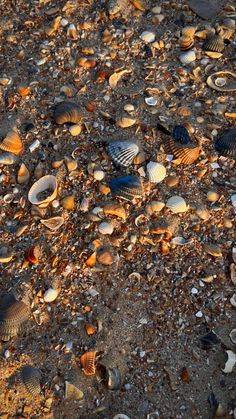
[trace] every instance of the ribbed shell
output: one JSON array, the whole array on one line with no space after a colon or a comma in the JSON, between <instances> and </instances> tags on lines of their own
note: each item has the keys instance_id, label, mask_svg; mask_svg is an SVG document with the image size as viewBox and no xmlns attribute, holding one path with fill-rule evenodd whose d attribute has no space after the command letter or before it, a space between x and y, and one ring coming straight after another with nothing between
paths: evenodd
<instances>
[{"instance_id":1,"label":"ribbed shell","mask_svg":"<svg viewBox=\"0 0 236 419\"><path fill-rule=\"evenodd\" d=\"M77 104L72 102L67 101L57 104L54 112L54 118L56 123L60 125L62 124L69 123L78 123L82 120L83 116Z\"/></svg>"},{"instance_id":2,"label":"ribbed shell","mask_svg":"<svg viewBox=\"0 0 236 419\"><path fill-rule=\"evenodd\" d=\"M143 187L141 179L137 176L133 176L129 175L113 179L109 184L112 194L118 197L128 200L133 200L134 198L138 198L143 196Z\"/></svg>"},{"instance_id":3,"label":"ribbed shell","mask_svg":"<svg viewBox=\"0 0 236 419\"><path fill-rule=\"evenodd\" d=\"M31 204L43 206L47 206L49 202L50 202L56 198L57 194L57 180L55 176L50 175L46 175L41 178L32 185L28 194L28 198ZM43 199L39 198L39 194L43 193L44 191L48 191L49 195L44 198Z\"/></svg>"},{"instance_id":4,"label":"ribbed shell","mask_svg":"<svg viewBox=\"0 0 236 419\"><path fill-rule=\"evenodd\" d=\"M221 53L223 50L225 46L222 36L218 35L219 34L216 34L209 36L203 44L202 48L206 51L215 52Z\"/></svg>"},{"instance_id":5,"label":"ribbed shell","mask_svg":"<svg viewBox=\"0 0 236 419\"><path fill-rule=\"evenodd\" d=\"M170 209L173 213L179 213L186 212L188 208L185 201L182 197L175 195L177 196L171 196L173 197L169 198L166 204L166 207Z\"/></svg>"},{"instance_id":6,"label":"ribbed shell","mask_svg":"<svg viewBox=\"0 0 236 419\"><path fill-rule=\"evenodd\" d=\"M24 148L23 144L17 132L13 131L10 131L0 144L0 149L4 151L9 152L15 155L19 155L23 152Z\"/></svg>"},{"instance_id":7,"label":"ribbed shell","mask_svg":"<svg viewBox=\"0 0 236 419\"><path fill-rule=\"evenodd\" d=\"M17 335L21 329L23 324L29 317L30 313L29 308L26 304L20 301L13 299L8 304L2 307L2 303L0 309L0 339L6 341Z\"/></svg>"},{"instance_id":8,"label":"ribbed shell","mask_svg":"<svg viewBox=\"0 0 236 419\"><path fill-rule=\"evenodd\" d=\"M82 367L85 375L94 375L95 373L95 363L96 351L89 351L91 352L86 352L81 356L80 361Z\"/></svg>"},{"instance_id":9,"label":"ribbed shell","mask_svg":"<svg viewBox=\"0 0 236 419\"><path fill-rule=\"evenodd\" d=\"M181 125L175 125L173 129L173 131L172 135L175 140L182 144L187 144L191 142L191 137L190 139L189 133L185 126Z\"/></svg>"},{"instance_id":10,"label":"ribbed shell","mask_svg":"<svg viewBox=\"0 0 236 419\"><path fill-rule=\"evenodd\" d=\"M139 146L135 143L131 141L116 141L110 143L107 148L110 156L115 163L121 166L126 167L130 166L135 158L139 152Z\"/></svg>"},{"instance_id":11,"label":"ribbed shell","mask_svg":"<svg viewBox=\"0 0 236 419\"><path fill-rule=\"evenodd\" d=\"M41 383L40 385L41 379L41 374L39 370L38 369L28 365L24 366L23 366L20 373L21 379L24 385L29 396L34 397L32 396L37 396L41 391Z\"/></svg>"},{"instance_id":12,"label":"ribbed shell","mask_svg":"<svg viewBox=\"0 0 236 419\"><path fill-rule=\"evenodd\" d=\"M15 155L11 153L7 152L0 154L0 165L10 165L14 164L18 161L18 157Z\"/></svg>"},{"instance_id":13,"label":"ribbed shell","mask_svg":"<svg viewBox=\"0 0 236 419\"><path fill-rule=\"evenodd\" d=\"M156 162L152 162L152 161L147 164L147 172L149 180L152 183L158 183L162 181L165 178L166 174L166 168L161 164Z\"/></svg>"},{"instance_id":14,"label":"ribbed shell","mask_svg":"<svg viewBox=\"0 0 236 419\"><path fill-rule=\"evenodd\" d=\"M168 154L173 154L174 158L179 160L179 164L184 164L188 165L193 163L198 159L201 149L201 147L197 146L196 145L192 143L185 145L178 142L176 142L172 139L168 139L165 143L164 146L165 152Z\"/></svg>"},{"instance_id":15,"label":"ribbed shell","mask_svg":"<svg viewBox=\"0 0 236 419\"><path fill-rule=\"evenodd\" d=\"M225 131L223 133L216 137L215 143L215 147L216 151L220 153L220 155L221 155L235 159L236 159L236 127L232 127Z\"/></svg>"}]
</instances>

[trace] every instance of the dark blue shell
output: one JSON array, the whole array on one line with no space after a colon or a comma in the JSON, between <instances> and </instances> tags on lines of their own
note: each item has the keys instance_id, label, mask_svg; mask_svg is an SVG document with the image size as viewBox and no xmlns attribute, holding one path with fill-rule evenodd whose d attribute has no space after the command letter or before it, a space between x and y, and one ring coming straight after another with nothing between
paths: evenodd
<instances>
[{"instance_id":1,"label":"dark blue shell","mask_svg":"<svg viewBox=\"0 0 236 419\"><path fill-rule=\"evenodd\" d=\"M175 125L173 131L172 135L175 140L182 144L187 144L191 142L191 139L189 135L188 131L184 126L180 125Z\"/></svg>"},{"instance_id":2,"label":"dark blue shell","mask_svg":"<svg viewBox=\"0 0 236 419\"><path fill-rule=\"evenodd\" d=\"M235 159L236 159L236 127L233 127L228 129L221 134L216 137L215 142L215 148L217 152L221 155Z\"/></svg>"},{"instance_id":3,"label":"dark blue shell","mask_svg":"<svg viewBox=\"0 0 236 419\"><path fill-rule=\"evenodd\" d=\"M117 178L111 180L109 184L112 194L118 197L128 200L133 200L134 198L138 198L143 196L143 187L141 179L137 176L127 175L129 176L124 176Z\"/></svg>"}]
</instances>

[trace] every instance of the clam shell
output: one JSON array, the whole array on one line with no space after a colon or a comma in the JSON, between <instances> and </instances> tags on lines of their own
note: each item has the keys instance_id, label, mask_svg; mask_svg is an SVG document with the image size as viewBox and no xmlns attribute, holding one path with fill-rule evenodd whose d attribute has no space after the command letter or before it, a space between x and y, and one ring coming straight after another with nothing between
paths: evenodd
<instances>
[{"instance_id":1,"label":"clam shell","mask_svg":"<svg viewBox=\"0 0 236 419\"><path fill-rule=\"evenodd\" d=\"M83 116L77 104L73 102L68 101L64 101L56 105L56 107L54 111L54 118L56 123L60 125L63 124L68 123L72 123L76 124L82 121L83 117Z\"/></svg>"},{"instance_id":2,"label":"clam shell","mask_svg":"<svg viewBox=\"0 0 236 419\"><path fill-rule=\"evenodd\" d=\"M225 46L222 36L221 36L217 34L213 34L215 35L210 35L205 41L202 46L203 50L205 51L221 53L223 50Z\"/></svg>"},{"instance_id":3,"label":"clam shell","mask_svg":"<svg viewBox=\"0 0 236 419\"><path fill-rule=\"evenodd\" d=\"M161 164L156 162L150 161L147 165L147 172L149 180L152 183L159 183L165 178L166 174L166 168Z\"/></svg>"},{"instance_id":4,"label":"clam shell","mask_svg":"<svg viewBox=\"0 0 236 419\"><path fill-rule=\"evenodd\" d=\"M26 304L21 301L17 301L11 294L4 297L4 301L1 301L0 308L0 339L6 341L17 335L20 330L21 330L24 323L29 317L30 313L29 308ZM5 304L6 299L9 295L9 300L7 304Z\"/></svg>"},{"instance_id":5,"label":"clam shell","mask_svg":"<svg viewBox=\"0 0 236 419\"><path fill-rule=\"evenodd\" d=\"M80 358L80 362L83 369L85 375L94 375L95 373L95 363L96 351L88 351L90 352L85 352Z\"/></svg>"},{"instance_id":6,"label":"clam shell","mask_svg":"<svg viewBox=\"0 0 236 419\"><path fill-rule=\"evenodd\" d=\"M27 184L29 180L30 176L30 173L28 169L24 163L22 163L18 171L17 176L17 183L22 184Z\"/></svg>"},{"instance_id":7,"label":"clam shell","mask_svg":"<svg viewBox=\"0 0 236 419\"><path fill-rule=\"evenodd\" d=\"M140 151L139 147L135 142L131 141L123 141L118 141L112 142L108 145L107 149L110 156L115 163L121 166L127 167L131 165L134 159Z\"/></svg>"},{"instance_id":8,"label":"clam shell","mask_svg":"<svg viewBox=\"0 0 236 419\"><path fill-rule=\"evenodd\" d=\"M187 50L191 48L194 44L194 42L193 38L187 35L184 35L180 37L179 42L180 48L183 50Z\"/></svg>"},{"instance_id":9,"label":"clam shell","mask_svg":"<svg viewBox=\"0 0 236 419\"><path fill-rule=\"evenodd\" d=\"M196 60L196 55L194 51L192 50L188 50L190 51L187 51L183 53L179 56L179 60L180 60L182 64L188 64Z\"/></svg>"},{"instance_id":10,"label":"clam shell","mask_svg":"<svg viewBox=\"0 0 236 419\"><path fill-rule=\"evenodd\" d=\"M221 155L232 158L236 159L236 127L233 127L226 130L222 133L217 136L215 140L215 148L217 152Z\"/></svg>"},{"instance_id":11,"label":"clam shell","mask_svg":"<svg viewBox=\"0 0 236 419\"><path fill-rule=\"evenodd\" d=\"M118 117L116 123L118 127L124 128L128 128L134 125L135 123L136 125L136 119L130 116L126 116L125 115Z\"/></svg>"},{"instance_id":12,"label":"clam shell","mask_svg":"<svg viewBox=\"0 0 236 419\"><path fill-rule=\"evenodd\" d=\"M25 387L28 394L32 397L37 396L41 391L41 383L40 385L41 379L41 375L40 371L36 368L29 365L27 365L22 367L20 375L21 375L21 379Z\"/></svg>"},{"instance_id":13,"label":"clam shell","mask_svg":"<svg viewBox=\"0 0 236 419\"><path fill-rule=\"evenodd\" d=\"M17 132L13 131L10 131L0 144L0 149L7 152L11 153L15 155L19 155L23 152L24 148L23 144Z\"/></svg>"},{"instance_id":14,"label":"clam shell","mask_svg":"<svg viewBox=\"0 0 236 419\"><path fill-rule=\"evenodd\" d=\"M202 148L193 143L190 143L186 145L182 144L171 139L167 139L164 145L165 152L168 154L172 154L173 155L175 159L177 159L179 164L184 164L189 165L195 162L199 157Z\"/></svg>"},{"instance_id":15,"label":"clam shell","mask_svg":"<svg viewBox=\"0 0 236 419\"><path fill-rule=\"evenodd\" d=\"M185 201L182 197L175 195L177 196L171 196L173 197L169 198L166 204L166 207L170 209L173 213L182 213L187 211L188 209L188 208Z\"/></svg>"},{"instance_id":16,"label":"clam shell","mask_svg":"<svg viewBox=\"0 0 236 419\"><path fill-rule=\"evenodd\" d=\"M111 235L113 232L114 228L112 224L113 223L107 222L105 222L105 221L101 223L98 228L99 232L104 235Z\"/></svg>"},{"instance_id":17,"label":"clam shell","mask_svg":"<svg viewBox=\"0 0 236 419\"><path fill-rule=\"evenodd\" d=\"M11 165L15 164L18 160L18 157L15 155L11 153L7 152L0 154L0 165Z\"/></svg>"},{"instance_id":18,"label":"clam shell","mask_svg":"<svg viewBox=\"0 0 236 419\"><path fill-rule=\"evenodd\" d=\"M56 231L62 226L64 222L64 218L60 216L55 216L57 217L52 217L48 219L43 220L43 219L39 221L43 224L43 225L52 231Z\"/></svg>"},{"instance_id":19,"label":"clam shell","mask_svg":"<svg viewBox=\"0 0 236 419\"><path fill-rule=\"evenodd\" d=\"M142 183L141 179L137 176L127 175L129 176L124 176L117 178L112 179L109 184L110 189L113 195L114 195L123 199L128 200L133 200L134 198L138 198L143 197L144 192Z\"/></svg>"},{"instance_id":20,"label":"clam shell","mask_svg":"<svg viewBox=\"0 0 236 419\"><path fill-rule=\"evenodd\" d=\"M103 381L107 388L111 390L119 390L121 386L121 376L120 372L118 368L111 368L106 366L106 365L99 363L97 366L96 373L97 377L102 381Z\"/></svg>"},{"instance_id":21,"label":"clam shell","mask_svg":"<svg viewBox=\"0 0 236 419\"><path fill-rule=\"evenodd\" d=\"M56 198L57 194L57 180L55 176L50 175L46 175L34 183L30 189L29 193L28 194L28 198L31 204L38 205L41 207L45 207L52 201ZM47 192L47 196L45 198L45 196Z\"/></svg>"},{"instance_id":22,"label":"clam shell","mask_svg":"<svg viewBox=\"0 0 236 419\"><path fill-rule=\"evenodd\" d=\"M189 133L187 129L184 125L175 125L173 129L172 135L175 140L182 144L186 144L191 143L191 139Z\"/></svg>"}]
</instances>

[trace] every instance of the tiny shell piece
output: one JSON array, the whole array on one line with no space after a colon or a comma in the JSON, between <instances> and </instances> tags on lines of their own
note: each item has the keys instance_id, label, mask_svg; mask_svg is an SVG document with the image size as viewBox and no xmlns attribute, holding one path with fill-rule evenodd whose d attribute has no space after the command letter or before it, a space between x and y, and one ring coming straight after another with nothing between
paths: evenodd
<instances>
[{"instance_id":1,"label":"tiny shell piece","mask_svg":"<svg viewBox=\"0 0 236 419\"><path fill-rule=\"evenodd\" d=\"M231 199L231 202L234 208L236 209L236 194L233 194L230 199Z\"/></svg>"},{"instance_id":2,"label":"tiny shell piece","mask_svg":"<svg viewBox=\"0 0 236 419\"><path fill-rule=\"evenodd\" d=\"M32 185L28 194L28 198L31 204L38 205L41 207L45 207L52 201L56 198L57 194L57 180L55 176L49 175L47 175L41 178Z\"/></svg>"},{"instance_id":3,"label":"tiny shell piece","mask_svg":"<svg viewBox=\"0 0 236 419\"><path fill-rule=\"evenodd\" d=\"M159 183L165 178L166 174L166 170L164 166L162 164L155 162L150 161L147 165L147 175L148 173L149 181L152 183Z\"/></svg>"},{"instance_id":4,"label":"tiny shell piece","mask_svg":"<svg viewBox=\"0 0 236 419\"><path fill-rule=\"evenodd\" d=\"M49 289L45 291L44 296L44 301L48 303L52 302L57 299L58 294L58 290L57 290L53 288L49 288Z\"/></svg>"},{"instance_id":5,"label":"tiny shell piece","mask_svg":"<svg viewBox=\"0 0 236 419\"><path fill-rule=\"evenodd\" d=\"M28 365L25 366L21 368L21 379L23 383L24 384L28 394L32 397L37 395L40 394L41 390L41 383L40 385L41 378L41 374L39 370L38 369Z\"/></svg>"},{"instance_id":6,"label":"tiny shell piece","mask_svg":"<svg viewBox=\"0 0 236 419\"><path fill-rule=\"evenodd\" d=\"M85 324L85 329L88 336L91 336L95 334L97 330L97 329L94 325L90 324L86 323L88 324Z\"/></svg>"},{"instance_id":7,"label":"tiny shell piece","mask_svg":"<svg viewBox=\"0 0 236 419\"><path fill-rule=\"evenodd\" d=\"M183 237L179 236L178 237L174 237L171 241L171 243L174 243L176 245L186 245L191 243L191 240L188 240Z\"/></svg>"},{"instance_id":8,"label":"tiny shell piece","mask_svg":"<svg viewBox=\"0 0 236 419\"><path fill-rule=\"evenodd\" d=\"M182 197L175 195L177 196L171 196L173 197L169 198L166 204L167 208L168 208L174 213L180 213L185 212L189 209L188 208L185 201Z\"/></svg>"},{"instance_id":9,"label":"tiny shell piece","mask_svg":"<svg viewBox=\"0 0 236 419\"><path fill-rule=\"evenodd\" d=\"M229 350L226 351L228 358L225 364L225 368L221 370L225 373L231 373L233 370L234 366L236 363L236 355L233 351Z\"/></svg>"},{"instance_id":10,"label":"tiny shell piece","mask_svg":"<svg viewBox=\"0 0 236 419\"><path fill-rule=\"evenodd\" d=\"M81 125L77 124L70 126L69 131L72 136L77 136L81 133L82 129Z\"/></svg>"},{"instance_id":11,"label":"tiny shell piece","mask_svg":"<svg viewBox=\"0 0 236 419\"><path fill-rule=\"evenodd\" d=\"M80 358L80 362L83 369L85 375L94 375L95 373L95 363L96 351L88 351L90 352L85 352Z\"/></svg>"},{"instance_id":12,"label":"tiny shell piece","mask_svg":"<svg viewBox=\"0 0 236 419\"><path fill-rule=\"evenodd\" d=\"M106 235L106 234L111 235L113 232L114 228L112 224L113 223L108 222L104 222L106 221L102 222L99 226L98 229L101 234Z\"/></svg>"},{"instance_id":13,"label":"tiny shell piece","mask_svg":"<svg viewBox=\"0 0 236 419\"><path fill-rule=\"evenodd\" d=\"M156 99L153 97L149 97L145 98L145 103L149 106L156 106L157 102L158 102L157 99Z\"/></svg>"},{"instance_id":14,"label":"tiny shell piece","mask_svg":"<svg viewBox=\"0 0 236 419\"><path fill-rule=\"evenodd\" d=\"M136 123L136 119L132 117L128 116L120 116L122 117L118 118L116 122L118 127L124 128L128 128L132 126Z\"/></svg>"},{"instance_id":15,"label":"tiny shell piece","mask_svg":"<svg viewBox=\"0 0 236 419\"><path fill-rule=\"evenodd\" d=\"M112 418L115 419L130 419L127 415L120 413L118 414L117 414Z\"/></svg>"},{"instance_id":16,"label":"tiny shell piece","mask_svg":"<svg viewBox=\"0 0 236 419\"><path fill-rule=\"evenodd\" d=\"M140 38L144 41L148 43L151 43L155 41L156 36L154 32L148 31L144 31L140 36Z\"/></svg>"},{"instance_id":17,"label":"tiny shell piece","mask_svg":"<svg viewBox=\"0 0 236 419\"><path fill-rule=\"evenodd\" d=\"M82 400L84 397L84 393L71 383L67 381L65 381L65 399Z\"/></svg>"}]
</instances>

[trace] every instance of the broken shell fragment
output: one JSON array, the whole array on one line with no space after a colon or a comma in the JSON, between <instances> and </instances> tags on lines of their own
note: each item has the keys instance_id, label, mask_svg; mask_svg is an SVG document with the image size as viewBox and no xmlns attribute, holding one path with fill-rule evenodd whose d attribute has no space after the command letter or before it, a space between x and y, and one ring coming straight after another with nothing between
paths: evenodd
<instances>
[{"instance_id":1,"label":"broken shell fragment","mask_svg":"<svg viewBox=\"0 0 236 419\"><path fill-rule=\"evenodd\" d=\"M106 235L111 235L113 232L114 228L112 224L113 223L107 222L103 222L99 225L98 229L101 234Z\"/></svg>"},{"instance_id":2,"label":"broken shell fragment","mask_svg":"<svg viewBox=\"0 0 236 419\"><path fill-rule=\"evenodd\" d=\"M97 253L97 261L103 265L106 266L111 266L116 260L116 259L111 248L107 246L102 247L98 248Z\"/></svg>"},{"instance_id":3,"label":"broken shell fragment","mask_svg":"<svg viewBox=\"0 0 236 419\"><path fill-rule=\"evenodd\" d=\"M96 351L88 351L90 352L85 352L80 358L80 362L83 369L84 374L87 375L94 375L95 373L95 363Z\"/></svg>"},{"instance_id":4,"label":"broken shell fragment","mask_svg":"<svg viewBox=\"0 0 236 419\"><path fill-rule=\"evenodd\" d=\"M236 363L236 355L233 351L229 350L226 351L228 357L227 361L226 361L224 369L221 370L225 373L230 373L232 372L234 367Z\"/></svg>"},{"instance_id":5,"label":"broken shell fragment","mask_svg":"<svg viewBox=\"0 0 236 419\"><path fill-rule=\"evenodd\" d=\"M65 399L82 400L84 397L84 393L80 390L74 385L71 383L67 381L65 381Z\"/></svg>"},{"instance_id":6,"label":"broken shell fragment","mask_svg":"<svg viewBox=\"0 0 236 419\"><path fill-rule=\"evenodd\" d=\"M48 219L43 220L42 218L40 221L41 223L50 230L53 231L57 231L64 223L64 218L60 216L55 216L57 217L52 217Z\"/></svg>"},{"instance_id":7,"label":"broken shell fragment","mask_svg":"<svg viewBox=\"0 0 236 419\"><path fill-rule=\"evenodd\" d=\"M33 397L38 395L41 391L41 374L39 370L29 365L27 365L21 368L21 379L24 385L29 396Z\"/></svg>"},{"instance_id":8,"label":"broken shell fragment","mask_svg":"<svg viewBox=\"0 0 236 419\"><path fill-rule=\"evenodd\" d=\"M25 252L25 257L26 261L27 261L33 264L38 264L40 256L41 256L41 250L39 245L35 245L37 246L33 246Z\"/></svg>"},{"instance_id":9,"label":"broken shell fragment","mask_svg":"<svg viewBox=\"0 0 236 419\"><path fill-rule=\"evenodd\" d=\"M182 213L187 211L188 209L188 208L185 201L182 197L175 195L177 196L171 196L173 197L169 198L166 204L167 208L168 208L174 213Z\"/></svg>"},{"instance_id":10,"label":"broken shell fragment","mask_svg":"<svg viewBox=\"0 0 236 419\"><path fill-rule=\"evenodd\" d=\"M29 308L26 304L21 301L17 301L12 294L9 294L4 297L0 303L0 340L7 341L18 334L22 329L24 323L28 320L30 313Z\"/></svg>"},{"instance_id":11,"label":"broken shell fragment","mask_svg":"<svg viewBox=\"0 0 236 419\"><path fill-rule=\"evenodd\" d=\"M122 116L118 118L117 117L116 123L118 127L123 128L128 128L134 125L135 123L136 125L136 119L130 116L126 116L124 115Z\"/></svg>"},{"instance_id":12,"label":"broken shell fragment","mask_svg":"<svg viewBox=\"0 0 236 419\"><path fill-rule=\"evenodd\" d=\"M152 183L159 183L165 178L166 174L166 168L161 164L156 162L150 161L147 165L147 172L149 180Z\"/></svg>"},{"instance_id":13,"label":"broken shell fragment","mask_svg":"<svg viewBox=\"0 0 236 419\"><path fill-rule=\"evenodd\" d=\"M57 194L57 180L55 176L50 175L46 175L34 183L30 189L29 193L28 194L28 198L31 204L37 205L41 207L46 207L52 201L56 198Z\"/></svg>"},{"instance_id":14,"label":"broken shell fragment","mask_svg":"<svg viewBox=\"0 0 236 419\"><path fill-rule=\"evenodd\" d=\"M109 184L112 194L123 199L128 200L132 200L136 198L143 197L144 192L142 183L141 179L137 176L127 175L129 176L125 176L117 178L112 179L112 180Z\"/></svg>"},{"instance_id":15,"label":"broken shell fragment","mask_svg":"<svg viewBox=\"0 0 236 419\"><path fill-rule=\"evenodd\" d=\"M15 164L18 160L18 157L15 155L9 152L5 152L5 153L0 154L0 165L11 165Z\"/></svg>"},{"instance_id":16,"label":"broken shell fragment","mask_svg":"<svg viewBox=\"0 0 236 419\"><path fill-rule=\"evenodd\" d=\"M97 331L97 327L93 326L95 325L90 324L86 323L88 324L85 324L85 329L88 336L90 336L94 335Z\"/></svg>"},{"instance_id":17,"label":"broken shell fragment","mask_svg":"<svg viewBox=\"0 0 236 419\"><path fill-rule=\"evenodd\" d=\"M18 171L17 176L17 183L22 184L27 184L29 180L30 176L30 173L28 169L24 163L22 163Z\"/></svg>"},{"instance_id":18,"label":"broken shell fragment","mask_svg":"<svg viewBox=\"0 0 236 419\"><path fill-rule=\"evenodd\" d=\"M140 152L139 147L134 141L130 140L126 141L120 141L122 140L118 141L115 141L110 143L107 148L110 156L115 163L122 166L127 167L131 165L134 159L137 155Z\"/></svg>"},{"instance_id":19,"label":"broken shell fragment","mask_svg":"<svg viewBox=\"0 0 236 419\"><path fill-rule=\"evenodd\" d=\"M179 236L172 238L171 243L176 244L174 245L179 245L181 246L186 245L191 243L191 240L188 240L183 237Z\"/></svg>"},{"instance_id":20,"label":"broken shell fragment","mask_svg":"<svg viewBox=\"0 0 236 419\"><path fill-rule=\"evenodd\" d=\"M83 117L83 116L77 104L73 102L72 102L67 101L57 104L54 112L54 118L56 123L60 125L67 123L72 123L77 124L82 121Z\"/></svg>"},{"instance_id":21,"label":"broken shell fragment","mask_svg":"<svg viewBox=\"0 0 236 419\"><path fill-rule=\"evenodd\" d=\"M22 142L17 132L13 131L10 131L0 144L0 149L6 152L12 153L13 154L17 156L23 153L24 147Z\"/></svg>"},{"instance_id":22,"label":"broken shell fragment","mask_svg":"<svg viewBox=\"0 0 236 419\"><path fill-rule=\"evenodd\" d=\"M106 365L99 363L97 366L96 370L96 374L99 379L106 385L108 389L113 390L119 390L121 386L121 376L120 372L118 368L111 368L106 366Z\"/></svg>"}]
</instances>

